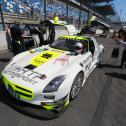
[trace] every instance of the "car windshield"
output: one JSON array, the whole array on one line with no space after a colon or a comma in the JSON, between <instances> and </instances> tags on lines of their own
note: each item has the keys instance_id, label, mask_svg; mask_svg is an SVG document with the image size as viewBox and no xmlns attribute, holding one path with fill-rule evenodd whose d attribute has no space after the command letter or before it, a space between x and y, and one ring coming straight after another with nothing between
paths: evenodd
<instances>
[{"instance_id":1,"label":"car windshield","mask_svg":"<svg viewBox=\"0 0 126 126\"><path fill-rule=\"evenodd\" d=\"M79 42L81 42L86 50L88 50L88 44L87 40L81 40L67 39L59 39L55 41L51 46L53 48L67 51L74 52L75 48L75 44Z\"/></svg>"}]
</instances>

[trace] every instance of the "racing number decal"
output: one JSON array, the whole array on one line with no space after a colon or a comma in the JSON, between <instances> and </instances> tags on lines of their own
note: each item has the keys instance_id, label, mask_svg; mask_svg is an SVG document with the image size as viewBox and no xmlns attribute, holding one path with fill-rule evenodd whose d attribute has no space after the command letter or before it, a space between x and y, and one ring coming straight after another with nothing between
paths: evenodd
<instances>
[{"instance_id":1,"label":"racing number decal","mask_svg":"<svg viewBox=\"0 0 126 126\"><path fill-rule=\"evenodd\" d=\"M40 57L48 59L52 57L52 54L51 54L45 53L47 54L44 54Z\"/></svg>"},{"instance_id":2,"label":"racing number decal","mask_svg":"<svg viewBox=\"0 0 126 126\"><path fill-rule=\"evenodd\" d=\"M32 60L31 64L38 67L39 66L47 62L52 59L59 57L61 54L61 53L50 51L46 51L42 53L36 57Z\"/></svg>"}]
</instances>

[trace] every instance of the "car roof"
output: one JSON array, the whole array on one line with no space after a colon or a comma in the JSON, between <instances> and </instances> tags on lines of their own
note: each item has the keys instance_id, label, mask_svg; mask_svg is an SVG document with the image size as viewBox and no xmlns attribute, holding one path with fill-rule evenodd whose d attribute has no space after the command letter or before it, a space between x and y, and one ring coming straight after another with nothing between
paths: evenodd
<instances>
[{"instance_id":1,"label":"car roof","mask_svg":"<svg viewBox=\"0 0 126 126\"><path fill-rule=\"evenodd\" d=\"M55 25L60 25L64 26L68 24L67 23L66 21L58 21L58 23L54 23L54 21L52 20L50 20L51 23Z\"/></svg>"}]
</instances>

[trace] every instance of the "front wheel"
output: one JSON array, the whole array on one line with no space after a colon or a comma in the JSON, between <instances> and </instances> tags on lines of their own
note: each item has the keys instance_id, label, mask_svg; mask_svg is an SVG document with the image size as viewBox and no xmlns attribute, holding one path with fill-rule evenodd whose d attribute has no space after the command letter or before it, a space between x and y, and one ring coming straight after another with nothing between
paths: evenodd
<instances>
[{"instance_id":1,"label":"front wheel","mask_svg":"<svg viewBox=\"0 0 126 126\"><path fill-rule=\"evenodd\" d=\"M82 86L84 78L84 74L81 72L77 74L74 80L70 93L70 100L72 100L76 98L79 93L80 90Z\"/></svg>"}]
</instances>

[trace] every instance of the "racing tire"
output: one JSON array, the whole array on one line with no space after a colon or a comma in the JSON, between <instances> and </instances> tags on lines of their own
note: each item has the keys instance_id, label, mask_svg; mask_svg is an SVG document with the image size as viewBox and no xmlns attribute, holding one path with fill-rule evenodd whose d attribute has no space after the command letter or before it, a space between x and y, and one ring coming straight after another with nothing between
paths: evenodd
<instances>
[{"instance_id":1,"label":"racing tire","mask_svg":"<svg viewBox=\"0 0 126 126\"><path fill-rule=\"evenodd\" d=\"M84 78L84 76L83 72L79 72L76 76L74 80L73 84L71 88L70 95L70 101L73 100L78 96L79 92L82 87L83 82Z\"/></svg>"}]
</instances>

